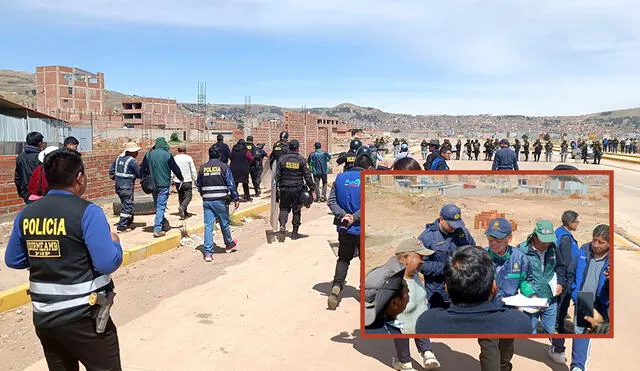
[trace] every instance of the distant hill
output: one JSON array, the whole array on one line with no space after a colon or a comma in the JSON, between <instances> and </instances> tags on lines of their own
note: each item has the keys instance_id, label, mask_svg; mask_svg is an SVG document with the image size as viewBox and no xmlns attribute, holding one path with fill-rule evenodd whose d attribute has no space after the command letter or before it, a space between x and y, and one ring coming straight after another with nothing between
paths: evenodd
<instances>
[{"instance_id":1,"label":"distant hill","mask_svg":"<svg viewBox=\"0 0 640 371\"><path fill-rule=\"evenodd\" d=\"M251 116L259 121L282 118L285 112L290 111L301 112L306 111L310 113L336 117L358 128L372 128L396 132L405 132L418 131L431 132L436 131L449 135L451 128L457 133L549 132L558 134L567 133L606 133L610 135L626 135L630 133L640 133L640 108L611 111L574 116L552 116L492 115L464 115L466 116L393 114L371 107L363 107L348 103L344 103L333 107L320 107L303 109L254 104L251 107ZM0 70L0 94L10 100L35 107L35 98L31 98L35 93L35 74L21 71ZM247 113L243 104L207 104L207 113L216 117L239 121L246 119ZM105 89L105 110L121 111L121 100L132 96ZM193 103L178 103L178 111L187 114L195 114L199 107Z\"/></svg>"}]
</instances>

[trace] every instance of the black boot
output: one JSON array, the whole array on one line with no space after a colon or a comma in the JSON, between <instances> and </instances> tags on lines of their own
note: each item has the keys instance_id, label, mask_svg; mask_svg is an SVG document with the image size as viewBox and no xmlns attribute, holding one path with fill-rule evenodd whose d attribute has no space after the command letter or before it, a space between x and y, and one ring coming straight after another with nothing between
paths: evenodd
<instances>
[{"instance_id":1,"label":"black boot","mask_svg":"<svg viewBox=\"0 0 640 371\"><path fill-rule=\"evenodd\" d=\"M299 238L298 229L300 227L293 227L293 229L291 237L292 240L297 240Z\"/></svg>"}]
</instances>

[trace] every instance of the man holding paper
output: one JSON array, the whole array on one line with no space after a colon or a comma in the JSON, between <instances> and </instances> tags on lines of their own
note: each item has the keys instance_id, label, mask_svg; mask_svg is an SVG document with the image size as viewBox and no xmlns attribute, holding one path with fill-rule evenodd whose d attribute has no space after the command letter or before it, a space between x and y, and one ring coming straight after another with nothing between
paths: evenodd
<instances>
[{"instance_id":1,"label":"man holding paper","mask_svg":"<svg viewBox=\"0 0 640 371\"><path fill-rule=\"evenodd\" d=\"M557 305L556 297L561 294L563 287L557 283L556 269L559 269L556 259L556 237L553 225L549 220L540 220L536 222L534 231L519 246L520 251L528 258L529 266L527 281L531 286L535 297L548 299L548 306L541 309L534 313L528 313L532 321L533 331L535 335L538 321L541 321L544 332L550 334L555 332ZM531 297L531 292L523 292L523 295Z\"/></svg>"},{"instance_id":2,"label":"man holding paper","mask_svg":"<svg viewBox=\"0 0 640 371\"><path fill-rule=\"evenodd\" d=\"M501 218L497 218L490 221L486 233L489 245L483 249L489 253L496 271L495 278L497 286L497 293L493 300L496 305L503 305L502 299L517 295L519 290L530 296L534 293L532 286L526 280L529 262L525 255L519 250L509 245L512 239L512 226L508 220ZM479 338L478 342L481 348L480 356L481 370L490 370L511 369L511 362L514 352L514 339Z\"/></svg>"}]
</instances>

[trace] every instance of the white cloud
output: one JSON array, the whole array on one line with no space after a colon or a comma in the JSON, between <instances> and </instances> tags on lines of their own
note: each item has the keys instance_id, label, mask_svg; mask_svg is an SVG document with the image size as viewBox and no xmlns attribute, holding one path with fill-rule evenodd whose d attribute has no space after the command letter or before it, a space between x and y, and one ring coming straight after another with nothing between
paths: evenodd
<instances>
[{"instance_id":1,"label":"white cloud","mask_svg":"<svg viewBox=\"0 0 640 371\"><path fill-rule=\"evenodd\" d=\"M640 101L640 92L630 88L628 78L640 75L640 9L634 0L515 0L491 1L456 0L438 1L416 0L226 0L182 0L94 1L89 4L84 0L22 0L5 6L28 8L33 11L58 12L105 21L178 26L190 26L246 32L332 39L337 37L356 42L363 40L387 52L396 52L423 63L426 69L441 72L446 80L465 81L468 87L453 90L461 96L476 97L476 91L498 86L496 99L486 95L472 101L459 98L438 102L441 107L481 107L476 101L486 105L486 111L512 111L513 107L536 111L532 105L557 112L585 111L593 111L605 104L615 107ZM612 87L615 81L621 84L619 88ZM451 89L445 83L440 89ZM422 82L403 82L418 85Z\"/></svg>"}]
</instances>

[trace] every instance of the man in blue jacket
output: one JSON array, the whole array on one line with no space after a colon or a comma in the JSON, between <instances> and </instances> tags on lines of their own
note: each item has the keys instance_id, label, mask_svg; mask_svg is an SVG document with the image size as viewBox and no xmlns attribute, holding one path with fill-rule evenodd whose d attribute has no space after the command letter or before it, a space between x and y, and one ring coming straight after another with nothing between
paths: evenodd
<instances>
[{"instance_id":1,"label":"man in blue jacket","mask_svg":"<svg viewBox=\"0 0 640 371\"><path fill-rule=\"evenodd\" d=\"M512 227L510 222L502 218L497 218L490 221L486 233L489 245L485 248L492 260L495 268L495 279L498 291L492 301L497 305L503 305L502 298L517 295L519 290L527 291L526 274L528 270L528 260L521 251L510 245L512 238ZM514 339L479 338L478 342L481 348L480 359L482 370L512 369L511 361L514 353Z\"/></svg>"},{"instance_id":2,"label":"man in blue jacket","mask_svg":"<svg viewBox=\"0 0 640 371\"><path fill-rule=\"evenodd\" d=\"M577 303L578 291L584 291L593 293L595 297L594 310L601 314L605 321L609 321L609 304L610 300L609 293L610 288L609 281L610 235L610 229L608 225L602 224L595 227L592 236L592 241L582 246L579 251L578 255L569 268L567 276L570 284L572 302ZM572 354L571 371L585 371L590 345L590 338L574 338L572 345ZM574 330L576 334L582 334L586 332L585 328L577 326L574 319ZM552 357L552 348L549 353L553 361L558 362L563 356ZM560 339L563 347L565 339Z\"/></svg>"},{"instance_id":3,"label":"man in blue jacket","mask_svg":"<svg viewBox=\"0 0 640 371\"><path fill-rule=\"evenodd\" d=\"M331 155L321 149L321 143L317 141L314 145L315 150L308 157L307 162L312 173L315 186L316 202L326 202L328 163L331 159ZM320 183L322 180L322 193L320 193Z\"/></svg>"},{"instance_id":4,"label":"man in blue jacket","mask_svg":"<svg viewBox=\"0 0 640 371\"><path fill-rule=\"evenodd\" d=\"M430 307L437 307L448 308L450 304L450 299L444 287L444 268L447 261L453 254L456 248L466 245L475 245L475 241L466 227L461 217L461 211L455 204L447 204L440 210L440 217L433 222L426 225L425 231L422 232L418 238L426 248L437 252L427 257L421 268L421 272L424 276L425 282L425 286Z\"/></svg>"},{"instance_id":5,"label":"man in blue jacket","mask_svg":"<svg viewBox=\"0 0 640 371\"><path fill-rule=\"evenodd\" d=\"M578 219L579 214L571 210L567 210L561 215L562 226L558 227L555 232L557 240L556 260L558 263L558 284L564 287L563 293L559 296L556 329L560 333L572 333L565 330L564 323L570 303L570 296L567 290L567 269L578 255L579 249L578 243L572 234L573 231L576 231L580 221Z\"/></svg>"},{"instance_id":6,"label":"man in blue jacket","mask_svg":"<svg viewBox=\"0 0 640 371\"><path fill-rule=\"evenodd\" d=\"M343 289L350 263L360 248L360 171L373 168L373 161L370 156L370 152L360 151L352 167L337 176L332 186L327 204L334 215L334 222L337 226L339 245L338 254L332 288L328 298L328 308L334 311L339 303L338 297Z\"/></svg>"},{"instance_id":7,"label":"man in blue jacket","mask_svg":"<svg viewBox=\"0 0 640 371\"><path fill-rule=\"evenodd\" d=\"M49 370L77 370L79 361L89 370L121 370L117 331L110 317L102 333L97 332L94 316L100 305L90 305L92 295L110 295L115 287L110 276L122 263L122 249L117 235L110 231L110 226L102 209L94 204L81 198L87 187L87 175L79 152L62 148L45 157L43 167L50 189L46 195L37 202L27 206L16 216L13 228L5 253L6 266L15 269L29 269L30 294L33 310L33 320L36 334L41 342Z\"/></svg>"}]
</instances>

